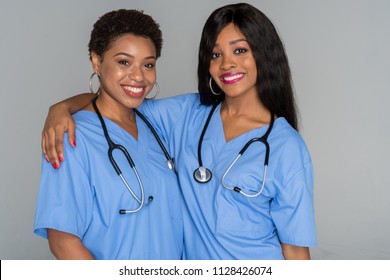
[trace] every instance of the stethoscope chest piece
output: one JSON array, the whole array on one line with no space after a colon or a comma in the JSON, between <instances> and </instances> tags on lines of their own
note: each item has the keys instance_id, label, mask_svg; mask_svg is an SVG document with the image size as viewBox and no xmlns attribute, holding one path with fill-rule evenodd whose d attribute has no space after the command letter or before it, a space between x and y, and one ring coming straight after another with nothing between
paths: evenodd
<instances>
[{"instance_id":1,"label":"stethoscope chest piece","mask_svg":"<svg viewBox=\"0 0 390 280\"><path fill-rule=\"evenodd\" d=\"M201 166L195 170L193 174L195 180L199 183L206 183L210 181L212 176L212 174L210 170L202 166Z\"/></svg>"}]
</instances>

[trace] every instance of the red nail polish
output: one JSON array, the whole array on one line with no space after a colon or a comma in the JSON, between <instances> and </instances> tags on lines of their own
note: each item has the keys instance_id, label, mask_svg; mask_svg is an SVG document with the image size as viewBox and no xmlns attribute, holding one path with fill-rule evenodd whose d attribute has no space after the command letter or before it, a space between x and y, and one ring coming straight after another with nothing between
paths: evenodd
<instances>
[{"instance_id":1,"label":"red nail polish","mask_svg":"<svg viewBox=\"0 0 390 280\"><path fill-rule=\"evenodd\" d=\"M61 156L59 156L59 161L62 162L63 162L63 157Z\"/></svg>"},{"instance_id":2,"label":"red nail polish","mask_svg":"<svg viewBox=\"0 0 390 280\"><path fill-rule=\"evenodd\" d=\"M76 147L76 141L73 141L73 146Z\"/></svg>"},{"instance_id":3,"label":"red nail polish","mask_svg":"<svg viewBox=\"0 0 390 280\"><path fill-rule=\"evenodd\" d=\"M46 162L49 163L50 162L48 158L46 156L45 158Z\"/></svg>"},{"instance_id":4,"label":"red nail polish","mask_svg":"<svg viewBox=\"0 0 390 280\"><path fill-rule=\"evenodd\" d=\"M52 165L54 169L58 169L59 168L59 164L57 163L53 163Z\"/></svg>"}]
</instances>

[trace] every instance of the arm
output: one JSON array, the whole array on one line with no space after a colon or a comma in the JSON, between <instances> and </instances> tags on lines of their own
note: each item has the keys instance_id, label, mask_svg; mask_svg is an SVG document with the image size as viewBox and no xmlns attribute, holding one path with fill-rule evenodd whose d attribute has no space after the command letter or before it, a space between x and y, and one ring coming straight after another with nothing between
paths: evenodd
<instances>
[{"instance_id":1,"label":"arm","mask_svg":"<svg viewBox=\"0 0 390 280\"><path fill-rule=\"evenodd\" d=\"M59 231L52 229L47 229L49 245L52 253L57 259L64 260L93 260L94 258L92 255L77 236L67 233Z\"/></svg>"},{"instance_id":2,"label":"arm","mask_svg":"<svg viewBox=\"0 0 390 280\"><path fill-rule=\"evenodd\" d=\"M310 255L309 248L307 247L303 247L295 246L283 243L281 243L282 245L282 251L283 255L286 260L310 260Z\"/></svg>"},{"instance_id":3,"label":"arm","mask_svg":"<svg viewBox=\"0 0 390 280\"><path fill-rule=\"evenodd\" d=\"M85 93L69 98L51 106L48 113L42 133L41 147L47 161L52 163L54 168L58 168L60 162L64 159L63 148L63 138L64 132L68 132L68 140L73 147L76 147L75 134L75 124L71 115L72 114L80 110L92 101L90 100L96 95L88 93Z\"/></svg>"}]
</instances>

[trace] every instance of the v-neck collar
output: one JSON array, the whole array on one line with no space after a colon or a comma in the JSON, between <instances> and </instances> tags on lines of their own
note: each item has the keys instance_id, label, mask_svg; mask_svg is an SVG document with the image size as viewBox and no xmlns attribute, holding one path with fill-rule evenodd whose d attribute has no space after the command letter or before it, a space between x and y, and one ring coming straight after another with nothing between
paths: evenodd
<instances>
[{"instance_id":1,"label":"v-neck collar","mask_svg":"<svg viewBox=\"0 0 390 280\"><path fill-rule=\"evenodd\" d=\"M267 130L269 125L264 126L255 128L249 131L237 136L229 141L226 141L221 114L221 102L217 107L210 121L209 127L212 128L213 132L209 132L209 137L215 138L217 142L216 146L220 148L226 146L228 147L233 145L234 146L237 142L241 143L243 141L248 141L255 137L262 137ZM205 136L205 138L207 134L207 130Z\"/></svg>"},{"instance_id":2,"label":"v-neck collar","mask_svg":"<svg viewBox=\"0 0 390 280\"><path fill-rule=\"evenodd\" d=\"M146 125L140 117L136 115L136 122L138 133L138 140L132 135L116 123L113 121L105 117L103 119L106 125L109 134L111 139L116 143L124 146L131 145L133 149L139 151L144 148L145 144L144 142L148 140L145 136L145 127ZM96 113L88 110L84 110L79 112L81 114L92 120L100 127L102 133L103 133L103 129Z\"/></svg>"}]
</instances>

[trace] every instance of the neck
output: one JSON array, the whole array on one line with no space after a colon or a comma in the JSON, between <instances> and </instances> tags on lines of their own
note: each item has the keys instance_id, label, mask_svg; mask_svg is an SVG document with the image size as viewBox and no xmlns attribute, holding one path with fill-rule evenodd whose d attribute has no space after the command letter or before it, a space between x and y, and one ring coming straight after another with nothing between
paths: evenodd
<instances>
[{"instance_id":1,"label":"neck","mask_svg":"<svg viewBox=\"0 0 390 280\"><path fill-rule=\"evenodd\" d=\"M269 110L265 108L261 101L259 100L258 95L251 97L245 96L247 97L228 97L227 95L221 105L221 113L231 117L244 116L255 119L267 123L270 118L270 114Z\"/></svg>"},{"instance_id":2,"label":"neck","mask_svg":"<svg viewBox=\"0 0 390 280\"><path fill-rule=\"evenodd\" d=\"M221 106L220 114L224 130L225 139L227 143L228 142L233 139L249 131L262 126L267 125L270 123L271 118L269 110L266 109L260 101L257 96L255 98L231 97L226 96Z\"/></svg>"},{"instance_id":3,"label":"neck","mask_svg":"<svg viewBox=\"0 0 390 280\"><path fill-rule=\"evenodd\" d=\"M128 108L124 106L115 100L111 98L104 95L100 95L96 102L97 105L101 114L105 117L119 124L122 123L129 123L127 124L135 123L136 119L134 110L132 108Z\"/></svg>"},{"instance_id":4,"label":"neck","mask_svg":"<svg viewBox=\"0 0 390 280\"><path fill-rule=\"evenodd\" d=\"M132 108L128 108L119 103L111 98L106 97L103 93L96 99L96 104L101 115L106 118L114 122L125 130L129 133L135 138L138 139L138 132L137 128L135 112ZM91 103L85 108L88 110L95 111Z\"/></svg>"}]
</instances>

